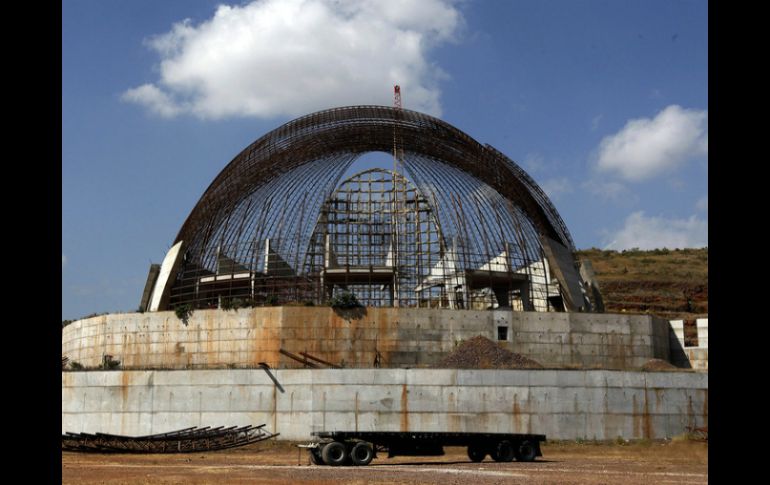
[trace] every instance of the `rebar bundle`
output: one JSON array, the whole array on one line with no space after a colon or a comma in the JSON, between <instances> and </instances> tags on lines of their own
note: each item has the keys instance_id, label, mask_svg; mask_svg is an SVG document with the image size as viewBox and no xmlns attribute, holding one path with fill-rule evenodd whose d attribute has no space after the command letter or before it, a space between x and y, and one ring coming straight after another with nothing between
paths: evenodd
<instances>
[{"instance_id":1,"label":"rebar bundle","mask_svg":"<svg viewBox=\"0 0 770 485\"><path fill-rule=\"evenodd\" d=\"M83 433L67 433L62 436L62 450L82 452L115 453L179 453L209 451L238 447L265 440L279 435L270 433L263 428L267 425L263 424L255 427L251 425L240 427L192 427L170 432L136 437L98 433L93 434Z\"/></svg>"}]
</instances>

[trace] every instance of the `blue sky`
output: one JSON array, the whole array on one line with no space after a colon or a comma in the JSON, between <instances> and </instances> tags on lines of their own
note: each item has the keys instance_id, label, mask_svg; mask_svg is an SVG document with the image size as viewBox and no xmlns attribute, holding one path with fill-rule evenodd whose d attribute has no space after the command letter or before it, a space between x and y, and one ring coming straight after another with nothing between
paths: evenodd
<instances>
[{"instance_id":1,"label":"blue sky","mask_svg":"<svg viewBox=\"0 0 770 485\"><path fill-rule=\"evenodd\" d=\"M706 1L585 1L421 0L342 2L331 0L265 0L228 4L199 0L131 1L65 0L62 11L62 318L76 318L93 312L133 311L138 305L150 262L160 262L190 210L219 171L242 149L263 134L300 115L329 107L357 104L392 104L392 84L401 83L404 107L436 115L480 141L491 144L521 165L550 194L579 248L700 247L708 245L708 5Z\"/></svg>"}]
</instances>

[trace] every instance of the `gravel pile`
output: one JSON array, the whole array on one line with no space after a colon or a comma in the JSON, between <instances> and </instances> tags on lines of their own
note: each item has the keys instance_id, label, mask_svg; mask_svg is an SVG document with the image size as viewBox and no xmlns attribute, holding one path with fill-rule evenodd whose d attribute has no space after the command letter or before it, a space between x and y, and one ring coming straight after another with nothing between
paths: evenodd
<instances>
[{"instance_id":1,"label":"gravel pile","mask_svg":"<svg viewBox=\"0 0 770 485\"><path fill-rule=\"evenodd\" d=\"M434 367L440 368L483 369L505 369L528 368L544 368L541 364L533 360L500 347L491 340L479 335L464 342Z\"/></svg>"}]
</instances>

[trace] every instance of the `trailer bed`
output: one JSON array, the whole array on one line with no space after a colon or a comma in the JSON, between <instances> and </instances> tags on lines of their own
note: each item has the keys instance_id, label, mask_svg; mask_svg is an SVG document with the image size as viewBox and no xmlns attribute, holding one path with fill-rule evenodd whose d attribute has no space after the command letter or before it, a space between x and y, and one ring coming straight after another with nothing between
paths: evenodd
<instances>
[{"instance_id":1,"label":"trailer bed","mask_svg":"<svg viewBox=\"0 0 770 485\"><path fill-rule=\"evenodd\" d=\"M443 446L460 446L468 448L468 457L475 462L480 462L488 455L496 461L532 461L538 456L542 456L539 443L546 441L546 436L541 434L413 431L409 432L347 431L318 431L311 434L320 441L304 446L310 449L312 462L319 465L366 465L376 456L378 451L387 451L389 457L401 455L412 456L439 456L444 454Z\"/></svg>"},{"instance_id":2,"label":"trailer bed","mask_svg":"<svg viewBox=\"0 0 770 485\"><path fill-rule=\"evenodd\" d=\"M354 439L376 443L385 443L399 440L416 440L439 441L445 446L466 446L470 443L485 440L500 440L505 438L519 440L530 440L538 442L546 441L546 436L541 434L492 433L464 432L378 432L370 431L366 432L346 431L324 431L322 432L313 432L312 435L321 438L330 438L334 440L343 440Z\"/></svg>"}]
</instances>

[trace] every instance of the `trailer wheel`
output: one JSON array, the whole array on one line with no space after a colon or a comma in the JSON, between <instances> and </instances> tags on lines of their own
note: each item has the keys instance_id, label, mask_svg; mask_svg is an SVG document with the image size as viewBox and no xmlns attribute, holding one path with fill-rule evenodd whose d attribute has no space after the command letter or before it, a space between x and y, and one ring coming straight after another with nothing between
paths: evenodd
<instances>
[{"instance_id":1,"label":"trailer wheel","mask_svg":"<svg viewBox=\"0 0 770 485\"><path fill-rule=\"evenodd\" d=\"M311 462L315 465L319 465L320 466L325 465L325 464L321 455L321 453L317 448L315 449L309 449Z\"/></svg>"},{"instance_id":2,"label":"trailer wheel","mask_svg":"<svg viewBox=\"0 0 770 485\"><path fill-rule=\"evenodd\" d=\"M467 452L470 459L474 462L482 462L484 459L487 453L481 446L477 445L470 445Z\"/></svg>"},{"instance_id":3,"label":"trailer wheel","mask_svg":"<svg viewBox=\"0 0 770 485\"><path fill-rule=\"evenodd\" d=\"M514 459L515 453L515 449L513 445L510 441L505 440L500 442L492 452L491 456L495 461L500 462L510 462Z\"/></svg>"},{"instance_id":4,"label":"trailer wheel","mask_svg":"<svg viewBox=\"0 0 770 485\"><path fill-rule=\"evenodd\" d=\"M322 458L324 463L331 466L339 466L344 464L347 457L345 444L335 441L325 445L322 450Z\"/></svg>"},{"instance_id":5,"label":"trailer wheel","mask_svg":"<svg viewBox=\"0 0 770 485\"><path fill-rule=\"evenodd\" d=\"M367 443L363 442L359 442L354 446L350 452L350 458L353 464L357 466L365 466L369 464L372 460L374 456L374 452L372 447Z\"/></svg>"},{"instance_id":6,"label":"trailer wheel","mask_svg":"<svg viewBox=\"0 0 770 485\"><path fill-rule=\"evenodd\" d=\"M529 441L524 441L519 444L516 450L516 457L517 461L522 461L527 462L534 461L537 453L537 449L535 445Z\"/></svg>"}]
</instances>

